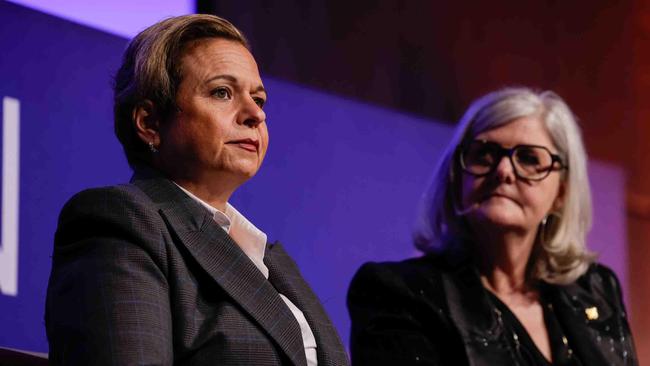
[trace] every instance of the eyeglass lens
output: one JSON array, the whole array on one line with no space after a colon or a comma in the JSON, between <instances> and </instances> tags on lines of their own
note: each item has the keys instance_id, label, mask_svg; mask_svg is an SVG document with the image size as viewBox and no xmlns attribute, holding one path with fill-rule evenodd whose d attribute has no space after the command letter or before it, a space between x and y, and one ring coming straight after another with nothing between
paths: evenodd
<instances>
[{"instance_id":1,"label":"eyeglass lens","mask_svg":"<svg viewBox=\"0 0 650 366\"><path fill-rule=\"evenodd\" d=\"M482 141L473 141L466 146L461 155L463 169L471 174L478 175L486 175L493 171L500 162L503 156L509 156L518 176L528 179L537 179L544 178L550 171L553 167L553 158L550 152L546 148L539 146L523 145L519 145L512 149L507 149L495 143Z\"/></svg>"}]
</instances>

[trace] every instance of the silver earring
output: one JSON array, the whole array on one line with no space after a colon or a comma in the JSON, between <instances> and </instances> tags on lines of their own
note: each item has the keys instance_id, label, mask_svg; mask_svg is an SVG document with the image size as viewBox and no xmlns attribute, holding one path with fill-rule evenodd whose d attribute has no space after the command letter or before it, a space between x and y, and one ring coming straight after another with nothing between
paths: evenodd
<instances>
[{"instance_id":1,"label":"silver earring","mask_svg":"<svg viewBox=\"0 0 650 366\"><path fill-rule=\"evenodd\" d=\"M148 141L148 145L151 152L152 153L154 154L158 152L157 148L155 147L153 142L150 141L149 143Z\"/></svg>"},{"instance_id":2,"label":"silver earring","mask_svg":"<svg viewBox=\"0 0 650 366\"><path fill-rule=\"evenodd\" d=\"M545 216L542 220L539 226L538 233L539 241L541 245L546 245L553 235L557 229L557 225L561 218L560 214L552 212Z\"/></svg>"}]
</instances>

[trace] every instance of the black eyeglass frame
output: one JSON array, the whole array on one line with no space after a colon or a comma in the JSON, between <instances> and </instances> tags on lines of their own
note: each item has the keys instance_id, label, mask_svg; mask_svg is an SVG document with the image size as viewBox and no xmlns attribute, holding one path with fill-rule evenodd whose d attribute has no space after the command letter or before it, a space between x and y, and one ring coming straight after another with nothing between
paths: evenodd
<instances>
[{"instance_id":1,"label":"black eyeglass frame","mask_svg":"<svg viewBox=\"0 0 650 366\"><path fill-rule=\"evenodd\" d=\"M549 176L552 171L557 170L568 170L568 165L565 164L561 156L554 154L545 146L536 145L520 144L510 148L506 148L495 142L475 139L460 145L458 149L458 158L460 166L464 172L477 177L481 177L486 176L494 172L497 167L500 163L504 156L508 157L515 174L519 179L531 181L540 181ZM513 159L513 156L516 150L522 148L540 148L546 151L551 157L551 164L545 169L545 173L542 177L533 178L525 177L520 174ZM476 142L484 144L488 144L498 148L497 152L498 154L496 159L487 172L479 174L469 171L465 164L463 156L469 145Z\"/></svg>"}]
</instances>

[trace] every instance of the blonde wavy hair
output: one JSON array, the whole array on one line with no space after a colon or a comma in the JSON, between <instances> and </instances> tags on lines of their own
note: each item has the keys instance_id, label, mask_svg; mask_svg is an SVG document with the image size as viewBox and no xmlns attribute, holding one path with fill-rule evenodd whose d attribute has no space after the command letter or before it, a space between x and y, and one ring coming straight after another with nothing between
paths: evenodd
<instances>
[{"instance_id":1,"label":"blonde wavy hair","mask_svg":"<svg viewBox=\"0 0 650 366\"><path fill-rule=\"evenodd\" d=\"M596 258L586 247L586 235L591 226L592 214L590 189L587 172L587 159L579 127L573 114L565 102L556 94L551 91L538 92L524 87L499 89L474 101L459 122L454 135L437 166L428 188L423 196L414 232L415 246L423 252L436 252L449 251L459 253L467 252L467 245L472 242L471 233L463 216L456 213L457 194L460 190L460 170L457 151L460 145L482 132L508 123L518 118L535 116L542 120L555 146L568 168L562 175L565 191L564 204L560 210L547 217L539 226L535 249L529 263L529 276L533 279L538 279L557 284L571 283L586 271L588 267Z\"/></svg>"},{"instance_id":2,"label":"blonde wavy hair","mask_svg":"<svg viewBox=\"0 0 650 366\"><path fill-rule=\"evenodd\" d=\"M196 41L209 38L218 38L230 40L250 49L245 36L230 22L217 16L205 14L193 14L168 18L152 25L141 32L130 42L124 53L122 63L114 78L114 127L115 133L122 145L129 163L134 169L138 166L149 166L151 156L147 146L138 136L135 130L133 119L133 110L146 100L151 101L164 121L176 112L176 93L183 76L181 67L182 59L188 47Z\"/></svg>"}]
</instances>

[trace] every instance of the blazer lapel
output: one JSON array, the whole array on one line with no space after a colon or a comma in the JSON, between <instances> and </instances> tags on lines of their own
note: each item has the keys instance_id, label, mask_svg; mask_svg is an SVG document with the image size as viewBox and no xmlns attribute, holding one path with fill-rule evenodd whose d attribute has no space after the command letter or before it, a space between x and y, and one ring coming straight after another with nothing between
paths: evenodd
<instances>
[{"instance_id":1,"label":"blazer lapel","mask_svg":"<svg viewBox=\"0 0 650 366\"><path fill-rule=\"evenodd\" d=\"M203 269L259 324L278 345L295 365L306 366L306 360L299 326L293 315L276 291L235 242L214 221L207 211L183 192L169 180L159 177L155 177L144 180L135 180L135 184L146 193L158 204L160 214L171 229L172 235L176 235L179 242L183 244L190 254Z\"/></svg>"},{"instance_id":2,"label":"blazer lapel","mask_svg":"<svg viewBox=\"0 0 650 366\"><path fill-rule=\"evenodd\" d=\"M267 246L264 262L269 269L269 281L285 296L290 300L303 312L314 335L317 345L318 366L337 365L348 365L349 361L343 345L339 338L337 331L332 324L319 299L304 279L295 263L288 255L279 243Z\"/></svg>"},{"instance_id":3,"label":"blazer lapel","mask_svg":"<svg viewBox=\"0 0 650 366\"><path fill-rule=\"evenodd\" d=\"M495 312L486 292L481 283L477 271L468 263L453 264L449 271L442 272L441 276L448 308L452 319L463 339L468 359L470 365L504 365L513 363L513 351L506 340L503 327L500 323L500 316ZM486 352L486 347L489 347L489 352Z\"/></svg>"},{"instance_id":4,"label":"blazer lapel","mask_svg":"<svg viewBox=\"0 0 650 366\"><path fill-rule=\"evenodd\" d=\"M612 332L616 329L615 313L609 304L601 298L591 295L594 291L592 285L588 284L592 290L588 291L576 283L564 286L547 286L550 299L555 313L570 341L570 346L578 355L585 365L624 364L624 360L618 358L619 353L604 351L610 348L609 341L613 336ZM604 346L594 347L593 338L601 338ZM614 341L610 347L614 349Z\"/></svg>"}]
</instances>

